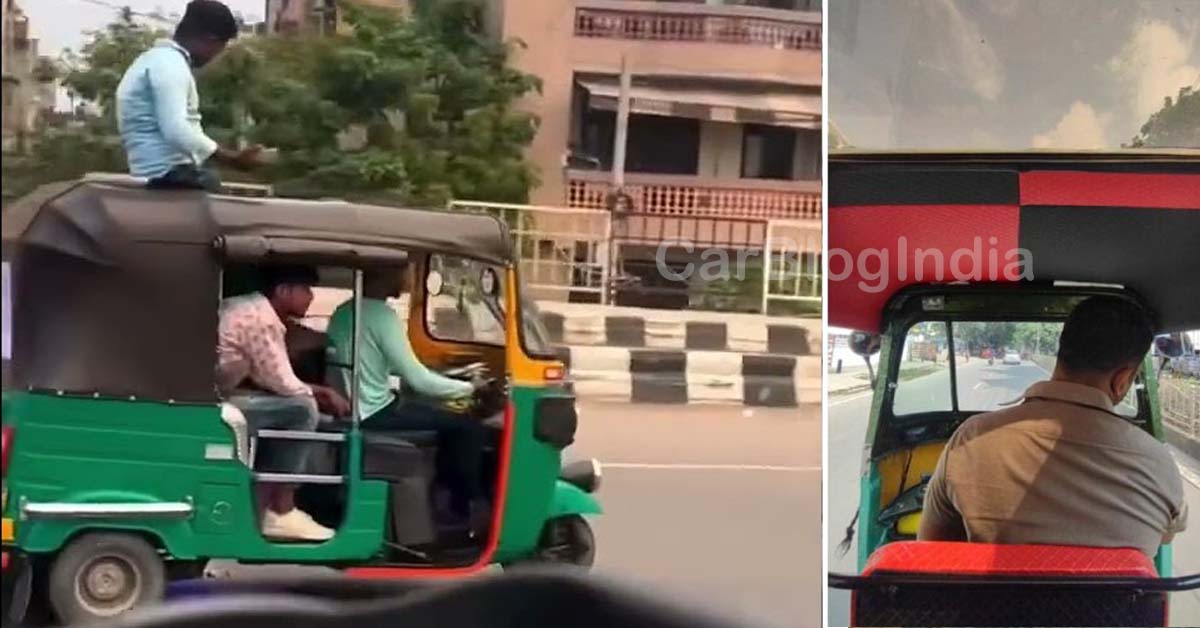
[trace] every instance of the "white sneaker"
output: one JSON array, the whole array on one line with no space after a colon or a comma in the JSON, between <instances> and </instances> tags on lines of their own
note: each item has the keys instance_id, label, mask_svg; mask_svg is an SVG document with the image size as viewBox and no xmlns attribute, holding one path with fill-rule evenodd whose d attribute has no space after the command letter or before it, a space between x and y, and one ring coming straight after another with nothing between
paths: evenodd
<instances>
[{"instance_id":1,"label":"white sneaker","mask_svg":"<svg viewBox=\"0 0 1200 628\"><path fill-rule=\"evenodd\" d=\"M268 510L263 514L262 531L264 537L279 540L291 540L320 542L329 540L335 535L334 531L319 524L308 514L296 507L287 513L281 515Z\"/></svg>"}]
</instances>

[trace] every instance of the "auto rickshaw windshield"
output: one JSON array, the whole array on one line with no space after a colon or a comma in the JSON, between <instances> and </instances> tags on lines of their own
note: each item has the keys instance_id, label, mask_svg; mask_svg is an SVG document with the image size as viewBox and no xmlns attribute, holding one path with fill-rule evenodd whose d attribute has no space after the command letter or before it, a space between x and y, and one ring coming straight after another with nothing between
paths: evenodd
<instances>
[{"instance_id":1,"label":"auto rickshaw windshield","mask_svg":"<svg viewBox=\"0 0 1200 628\"><path fill-rule=\"evenodd\" d=\"M1050 379L1057 361L1056 356L1063 323L1056 321L926 321L910 327L905 338L892 409L896 417L933 412L984 412L998 410L1019 402L1028 388L1037 382ZM1132 420L1138 418L1138 383L1114 410Z\"/></svg>"}]
</instances>

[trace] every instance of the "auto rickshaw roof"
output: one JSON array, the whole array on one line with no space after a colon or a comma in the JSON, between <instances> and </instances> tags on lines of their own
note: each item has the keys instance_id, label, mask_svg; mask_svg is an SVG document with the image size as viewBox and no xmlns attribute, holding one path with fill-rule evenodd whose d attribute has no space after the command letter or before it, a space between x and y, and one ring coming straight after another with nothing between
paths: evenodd
<instances>
[{"instance_id":1,"label":"auto rickshaw roof","mask_svg":"<svg viewBox=\"0 0 1200 628\"><path fill-rule=\"evenodd\" d=\"M881 332L885 305L897 291L914 284L964 282L971 283L1078 282L1121 286L1138 294L1152 309L1158 330L1167 332L1200 327L1200 281L1194 274L1200 262L1200 151L1182 149L1108 152L839 152L829 155L829 325Z\"/></svg>"},{"instance_id":2,"label":"auto rickshaw roof","mask_svg":"<svg viewBox=\"0 0 1200 628\"><path fill-rule=\"evenodd\" d=\"M510 261L511 245L505 225L490 215L376 206L335 200L316 201L282 198L250 198L211 194L201 191L150 191L131 180L91 180L45 185L5 210L3 224L4 258L10 257L15 244L36 246L103 264L113 251L131 242L188 245L204 244L218 247L225 257L248 262L284 258L350 265L401 260L405 250L444 252L498 264ZM147 264L159 263L153 259L142 259Z\"/></svg>"},{"instance_id":3,"label":"auto rickshaw roof","mask_svg":"<svg viewBox=\"0 0 1200 628\"><path fill-rule=\"evenodd\" d=\"M222 196L199 191L150 191L131 181L85 181L47 186L6 208L3 215L4 260L12 262L12 384L19 388L65 394L212 404L217 398L214 372L224 264L283 262L357 268L401 263L409 251L446 253L495 264L508 264L511 249L505 225L489 215L380 207L342 202Z\"/></svg>"}]
</instances>

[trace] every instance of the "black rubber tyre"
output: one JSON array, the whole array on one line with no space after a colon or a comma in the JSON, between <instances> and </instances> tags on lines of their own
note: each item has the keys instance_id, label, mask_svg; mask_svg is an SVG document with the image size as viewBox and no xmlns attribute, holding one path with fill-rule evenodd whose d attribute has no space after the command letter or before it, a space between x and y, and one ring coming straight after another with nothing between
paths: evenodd
<instances>
[{"instance_id":1,"label":"black rubber tyre","mask_svg":"<svg viewBox=\"0 0 1200 628\"><path fill-rule=\"evenodd\" d=\"M567 515L552 519L546 522L538 545L536 561L542 563L567 564L587 569L593 565L596 551L595 537L587 520L582 515Z\"/></svg>"},{"instance_id":2,"label":"black rubber tyre","mask_svg":"<svg viewBox=\"0 0 1200 628\"><path fill-rule=\"evenodd\" d=\"M115 533L93 533L83 535L70 542L58 555L51 566L47 586L49 602L56 618L63 624L90 622L111 618L133 609L157 603L163 599L166 583L166 572L164 564L156 549L139 536Z\"/></svg>"}]
</instances>

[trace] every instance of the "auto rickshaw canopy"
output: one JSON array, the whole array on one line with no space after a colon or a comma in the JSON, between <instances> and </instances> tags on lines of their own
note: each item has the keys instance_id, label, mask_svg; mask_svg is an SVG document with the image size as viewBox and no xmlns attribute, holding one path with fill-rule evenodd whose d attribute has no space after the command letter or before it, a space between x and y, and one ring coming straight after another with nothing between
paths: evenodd
<instances>
[{"instance_id":1,"label":"auto rickshaw canopy","mask_svg":"<svg viewBox=\"0 0 1200 628\"><path fill-rule=\"evenodd\" d=\"M150 191L132 181L84 181L47 185L5 210L3 218L4 259L13 263L13 385L21 388L97 396L208 403L216 401L215 352L223 266L227 263L300 263L358 267L398 264L410 251L452 254L494 264L508 264L512 247L505 225L492 216L431 210L391 208L344 202L222 196L199 191Z\"/></svg>"},{"instance_id":2,"label":"auto rickshaw canopy","mask_svg":"<svg viewBox=\"0 0 1200 628\"><path fill-rule=\"evenodd\" d=\"M923 283L1038 283L1071 282L1118 285L1137 293L1151 308L1156 328L1164 333L1200 327L1200 244L1200 150L1095 153L1022 152L1018 153L834 153L829 158L829 325L867 331L882 332L884 305L905 286Z\"/></svg>"}]
</instances>

